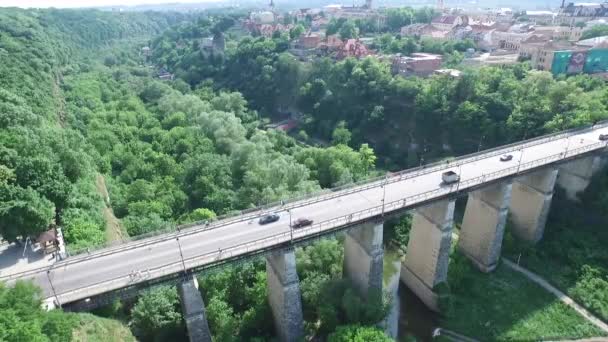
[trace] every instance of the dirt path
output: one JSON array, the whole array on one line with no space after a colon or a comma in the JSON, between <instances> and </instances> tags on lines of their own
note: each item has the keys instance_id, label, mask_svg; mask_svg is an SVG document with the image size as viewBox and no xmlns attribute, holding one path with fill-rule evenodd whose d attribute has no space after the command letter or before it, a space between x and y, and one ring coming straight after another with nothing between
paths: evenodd
<instances>
[{"instance_id":1,"label":"dirt path","mask_svg":"<svg viewBox=\"0 0 608 342\"><path fill-rule=\"evenodd\" d=\"M521 273L531 280L556 296L564 303L572 308L591 323L593 324L603 331L608 333L608 325L596 317L565 294L550 284L538 275L526 269L503 257L502 260L506 266L516 271Z\"/></svg>"},{"instance_id":2,"label":"dirt path","mask_svg":"<svg viewBox=\"0 0 608 342\"><path fill-rule=\"evenodd\" d=\"M99 193L103 198L104 202L104 206L103 213L106 223L106 238L107 242L121 241L127 238L128 236L126 232L122 226L120 220L115 217L111 208L109 195L106 187L104 175L97 174L96 179L96 186Z\"/></svg>"}]
</instances>

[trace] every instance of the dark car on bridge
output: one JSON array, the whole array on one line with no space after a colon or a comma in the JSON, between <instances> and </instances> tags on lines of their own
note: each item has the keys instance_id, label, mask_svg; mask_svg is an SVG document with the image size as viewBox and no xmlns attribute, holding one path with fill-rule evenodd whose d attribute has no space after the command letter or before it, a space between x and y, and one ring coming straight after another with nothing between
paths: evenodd
<instances>
[{"instance_id":1,"label":"dark car on bridge","mask_svg":"<svg viewBox=\"0 0 608 342\"><path fill-rule=\"evenodd\" d=\"M293 228L301 228L303 227L312 225L313 221L313 220L308 219L304 218L299 218L293 222L291 226Z\"/></svg>"},{"instance_id":2,"label":"dark car on bridge","mask_svg":"<svg viewBox=\"0 0 608 342\"><path fill-rule=\"evenodd\" d=\"M268 214L261 217L258 222L261 225L263 225L275 222L279 220L280 218L279 214L273 213L272 214Z\"/></svg>"},{"instance_id":3,"label":"dark car on bridge","mask_svg":"<svg viewBox=\"0 0 608 342\"><path fill-rule=\"evenodd\" d=\"M608 134L600 134L599 136L599 140L602 141L607 141L608 139Z\"/></svg>"}]
</instances>

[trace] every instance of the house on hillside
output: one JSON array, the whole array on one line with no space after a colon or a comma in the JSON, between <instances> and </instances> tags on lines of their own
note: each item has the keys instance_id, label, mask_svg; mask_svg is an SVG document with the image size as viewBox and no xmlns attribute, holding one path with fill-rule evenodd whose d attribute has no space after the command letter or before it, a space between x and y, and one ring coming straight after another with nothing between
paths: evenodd
<instances>
[{"instance_id":1,"label":"house on hillside","mask_svg":"<svg viewBox=\"0 0 608 342\"><path fill-rule=\"evenodd\" d=\"M420 23L416 24L413 24L405 26L400 29L400 32L401 36L407 36L420 37L424 34L436 30L429 24L425 24Z\"/></svg>"},{"instance_id":2,"label":"house on hillside","mask_svg":"<svg viewBox=\"0 0 608 342\"><path fill-rule=\"evenodd\" d=\"M340 60L350 57L361 58L374 54L358 39L349 39L343 43L343 44L338 50L335 57Z\"/></svg>"},{"instance_id":3,"label":"house on hillside","mask_svg":"<svg viewBox=\"0 0 608 342\"><path fill-rule=\"evenodd\" d=\"M300 36L295 45L296 48L301 49L314 49L318 47L321 42L321 37L318 33L313 33L309 31L309 32L306 33Z\"/></svg>"},{"instance_id":4,"label":"house on hillside","mask_svg":"<svg viewBox=\"0 0 608 342\"><path fill-rule=\"evenodd\" d=\"M396 75L407 76L411 76L411 75L424 77L432 74L437 70L441 68L442 62L442 57L441 55L426 53L414 53L409 56L397 56L393 58L391 68L392 73Z\"/></svg>"}]
</instances>

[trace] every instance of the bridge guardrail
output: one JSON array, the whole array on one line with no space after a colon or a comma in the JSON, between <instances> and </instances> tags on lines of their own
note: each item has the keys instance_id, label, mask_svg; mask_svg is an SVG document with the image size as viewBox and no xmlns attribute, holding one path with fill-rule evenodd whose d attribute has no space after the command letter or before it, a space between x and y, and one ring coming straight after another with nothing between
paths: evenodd
<instances>
[{"instance_id":1,"label":"bridge guardrail","mask_svg":"<svg viewBox=\"0 0 608 342\"><path fill-rule=\"evenodd\" d=\"M79 259L87 260L93 257L103 256L127 248L133 248L175 238L174 233L178 236L188 235L219 228L234 223L248 221L259 217L266 212L290 210L299 207L327 200L391 183L405 180L422 175L455 167L480 160L494 157L498 155L560 139L591 130L608 126L608 121L604 121L595 125L563 131L526 140L526 141L509 144L478 152L458 157L448 163L444 162L438 162L415 168L408 169L395 173L388 177L378 177L343 186L288 199L281 202L277 202L227 215L221 216L211 223L206 221L176 226L177 231L169 229L154 232L149 235L139 236L110 246L104 245L90 254L77 254L67 259L75 263Z\"/></svg>"},{"instance_id":2,"label":"bridge guardrail","mask_svg":"<svg viewBox=\"0 0 608 342\"><path fill-rule=\"evenodd\" d=\"M292 234L294 239L305 237L315 233L321 234L325 231L380 215L384 213L413 206L429 199L458 192L462 190L510 175L516 174L569 157L608 146L608 143L600 142L577 148L506 168L490 173L464 180L454 185L441 187L428 191L379 205L359 211L317 223L302 229L287 231L247 242L235 245L220 251L209 252L146 270L151 279L161 277L181 271L185 264L187 269L199 267L205 264L206 260L219 260L236 256L248 253L253 250L258 250L285 242L290 241ZM128 276L121 276L102 282L95 283L88 286L57 294L65 302L86 298L123 287L129 285L132 279Z\"/></svg>"}]
</instances>

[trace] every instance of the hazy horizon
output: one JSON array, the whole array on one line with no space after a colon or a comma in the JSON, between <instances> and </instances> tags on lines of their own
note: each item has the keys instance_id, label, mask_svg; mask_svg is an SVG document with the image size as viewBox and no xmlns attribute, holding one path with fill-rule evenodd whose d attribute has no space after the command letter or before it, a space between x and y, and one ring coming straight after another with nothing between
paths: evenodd
<instances>
[{"instance_id":1,"label":"hazy horizon","mask_svg":"<svg viewBox=\"0 0 608 342\"><path fill-rule=\"evenodd\" d=\"M0 0L0 7L40 8L48 8L52 7L57 8L82 8L93 7L116 6L129 6L146 5L165 4L188 3L212 3L223 2L224 0L155 0L88 0L84 1L80 0Z\"/></svg>"}]
</instances>

